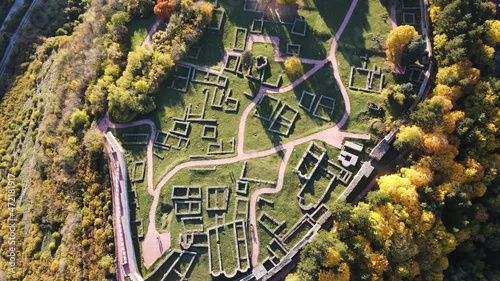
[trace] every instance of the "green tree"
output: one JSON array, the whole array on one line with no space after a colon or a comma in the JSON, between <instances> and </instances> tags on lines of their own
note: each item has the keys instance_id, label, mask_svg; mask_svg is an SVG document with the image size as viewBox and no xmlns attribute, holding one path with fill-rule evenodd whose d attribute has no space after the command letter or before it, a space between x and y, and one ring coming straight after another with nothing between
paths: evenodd
<instances>
[{"instance_id":1,"label":"green tree","mask_svg":"<svg viewBox=\"0 0 500 281\"><path fill-rule=\"evenodd\" d=\"M83 140L83 144L92 157L98 157L102 155L103 149L103 134L96 130L88 130L85 134Z\"/></svg>"},{"instance_id":2,"label":"green tree","mask_svg":"<svg viewBox=\"0 0 500 281\"><path fill-rule=\"evenodd\" d=\"M409 65L414 63L421 58L424 53L426 49L426 43L422 35L418 35L414 37L413 37L406 47L405 48L403 53L402 62L405 65Z\"/></svg>"},{"instance_id":3,"label":"green tree","mask_svg":"<svg viewBox=\"0 0 500 281\"><path fill-rule=\"evenodd\" d=\"M320 267L326 256L327 249L333 246L333 240L331 234L327 232L320 232L316 239L305 245L300 254L301 260L297 268L296 274L300 277L300 280L308 281L317 280Z\"/></svg>"},{"instance_id":4,"label":"green tree","mask_svg":"<svg viewBox=\"0 0 500 281\"><path fill-rule=\"evenodd\" d=\"M89 121L89 117L87 113L83 110L76 109L71 115L70 120L72 130L75 131L82 129L86 126L87 126Z\"/></svg>"},{"instance_id":5,"label":"green tree","mask_svg":"<svg viewBox=\"0 0 500 281\"><path fill-rule=\"evenodd\" d=\"M112 15L110 23L115 27L119 27L126 26L126 25L129 21L130 20L128 15L127 13L123 11L120 11Z\"/></svg>"},{"instance_id":6,"label":"green tree","mask_svg":"<svg viewBox=\"0 0 500 281\"><path fill-rule=\"evenodd\" d=\"M139 17L143 18L148 16L152 13L154 5L155 5L155 1L151 0L130 0L128 5L127 6L127 11L133 18L137 18Z\"/></svg>"},{"instance_id":7,"label":"green tree","mask_svg":"<svg viewBox=\"0 0 500 281\"><path fill-rule=\"evenodd\" d=\"M401 126L396 138L396 140L394 144L397 148L401 149L409 147L414 147L420 144L422 140L423 134L423 130L419 127L414 125L410 126L403 126L405 125Z\"/></svg>"}]
</instances>

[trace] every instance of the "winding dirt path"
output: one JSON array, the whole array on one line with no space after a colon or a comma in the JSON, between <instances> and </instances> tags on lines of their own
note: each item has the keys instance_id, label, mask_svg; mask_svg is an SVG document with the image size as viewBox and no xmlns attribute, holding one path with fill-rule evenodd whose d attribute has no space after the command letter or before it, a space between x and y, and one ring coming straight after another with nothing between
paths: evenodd
<instances>
[{"instance_id":1,"label":"winding dirt path","mask_svg":"<svg viewBox=\"0 0 500 281\"><path fill-rule=\"evenodd\" d=\"M237 155L229 158L191 161L182 163L176 166L165 175L153 189L153 143L156 133L156 126L152 120L139 120L128 123L120 124L111 123L107 114L99 123L98 128L103 132L110 128L125 128L143 125L148 125L151 129L151 134L147 146L147 181L149 194L153 196L153 200L149 215L149 224L147 233L142 243L144 264L148 268L161 256L160 247L167 251L170 247L170 233L159 233L156 228L156 211L158 206L161 189L176 173L185 168L197 166L209 166L233 163L254 158L263 157L285 150L278 173L277 186L273 188L262 188L255 191L251 194L249 219L251 224L256 225L256 201L260 195L280 192L283 187L284 176L288 161L295 146L304 143L314 140L322 141L336 147L340 147L343 139L347 137L352 138L369 139L370 135L345 132L340 131L347 121L351 110L347 91L341 79L335 54L337 43L345 28L359 0L353 0L349 9L331 44L328 57L322 61L301 59L305 63L313 63L314 67L289 85L277 90L271 90L265 87L261 88L257 95L242 113L238 129ZM283 93L288 92L307 79L316 72L328 62L331 62L334 75L344 100L345 112L341 120L335 126L266 150L248 153L244 152L244 145L246 121L249 114L263 95L267 93ZM258 236L256 231L256 241L252 240L252 265L256 266L258 262L259 249ZM275 38L263 36L259 37L252 35L249 45L254 42L270 42L276 44ZM278 54L278 59L283 59Z\"/></svg>"},{"instance_id":2,"label":"winding dirt path","mask_svg":"<svg viewBox=\"0 0 500 281\"><path fill-rule=\"evenodd\" d=\"M398 25L397 26L396 7L396 0L393 0L392 2L391 0L390 15L392 29L395 29Z\"/></svg>"}]
</instances>

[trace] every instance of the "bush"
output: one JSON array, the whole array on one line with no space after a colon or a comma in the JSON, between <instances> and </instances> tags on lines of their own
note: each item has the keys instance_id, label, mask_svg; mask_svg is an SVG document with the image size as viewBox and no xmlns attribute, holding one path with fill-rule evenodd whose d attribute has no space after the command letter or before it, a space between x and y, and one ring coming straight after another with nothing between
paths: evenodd
<instances>
[{"instance_id":1,"label":"bush","mask_svg":"<svg viewBox=\"0 0 500 281\"><path fill-rule=\"evenodd\" d=\"M303 72L303 66L301 62L298 57L294 56L292 56L285 61L284 65L287 73L291 75L297 75Z\"/></svg>"},{"instance_id":2,"label":"bush","mask_svg":"<svg viewBox=\"0 0 500 281\"><path fill-rule=\"evenodd\" d=\"M249 69L252 65L254 62L254 57L251 51L247 50L243 52L241 56L241 64L242 64L244 69Z\"/></svg>"}]
</instances>

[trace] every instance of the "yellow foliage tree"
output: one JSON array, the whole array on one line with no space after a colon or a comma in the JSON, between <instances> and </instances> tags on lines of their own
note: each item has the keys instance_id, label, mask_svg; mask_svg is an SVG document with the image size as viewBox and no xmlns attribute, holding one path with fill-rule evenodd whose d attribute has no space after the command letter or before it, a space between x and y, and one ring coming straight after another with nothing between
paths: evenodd
<instances>
[{"instance_id":1,"label":"yellow foliage tree","mask_svg":"<svg viewBox=\"0 0 500 281\"><path fill-rule=\"evenodd\" d=\"M449 112L453 107L451 100L444 96L434 96L429 100L433 103L437 102L441 104L442 106L442 112Z\"/></svg>"},{"instance_id":2,"label":"yellow foliage tree","mask_svg":"<svg viewBox=\"0 0 500 281\"><path fill-rule=\"evenodd\" d=\"M419 231L424 232L430 230L433 226L435 222L435 217L433 213L427 210L423 210L420 219L420 223L415 224L415 225Z\"/></svg>"},{"instance_id":3,"label":"yellow foliage tree","mask_svg":"<svg viewBox=\"0 0 500 281\"><path fill-rule=\"evenodd\" d=\"M469 199L482 197L486 192L487 191L487 187L484 183L480 182L475 182L468 184L464 184L462 187L462 191L463 191L467 194L467 198ZM467 169L466 172L467 174Z\"/></svg>"},{"instance_id":4,"label":"yellow foliage tree","mask_svg":"<svg viewBox=\"0 0 500 281\"><path fill-rule=\"evenodd\" d=\"M454 190L453 185L450 183L445 183L440 185L439 185L433 190L432 197L433 200L438 202L442 202L448 194Z\"/></svg>"},{"instance_id":5,"label":"yellow foliage tree","mask_svg":"<svg viewBox=\"0 0 500 281\"><path fill-rule=\"evenodd\" d=\"M429 168L425 167L413 166L409 168L402 168L401 171L402 175L410 180L416 187L420 187L428 185L433 179L433 174L432 172Z\"/></svg>"},{"instance_id":6,"label":"yellow foliage tree","mask_svg":"<svg viewBox=\"0 0 500 281\"><path fill-rule=\"evenodd\" d=\"M332 281L336 280L332 278L334 278L334 274L333 270L330 269L328 270L321 269L318 274L318 280L321 281ZM286 279L285 281L287 281Z\"/></svg>"},{"instance_id":7,"label":"yellow foliage tree","mask_svg":"<svg viewBox=\"0 0 500 281\"><path fill-rule=\"evenodd\" d=\"M326 270L322 269L318 274L318 280L321 281L349 281L350 279L350 270L348 264L344 262L342 262L339 267L336 271L331 269Z\"/></svg>"},{"instance_id":8,"label":"yellow foliage tree","mask_svg":"<svg viewBox=\"0 0 500 281\"><path fill-rule=\"evenodd\" d=\"M382 241L389 239L392 236L393 232L393 226L389 224L381 214L375 211L371 211L370 214L370 221L374 230L376 236Z\"/></svg>"},{"instance_id":9,"label":"yellow foliage tree","mask_svg":"<svg viewBox=\"0 0 500 281\"><path fill-rule=\"evenodd\" d=\"M414 27L409 25L401 25L394 29L390 32L386 41L386 55L388 60L398 66L401 62L402 55L405 47L411 40L414 37L418 35L418 34Z\"/></svg>"},{"instance_id":10,"label":"yellow foliage tree","mask_svg":"<svg viewBox=\"0 0 500 281\"><path fill-rule=\"evenodd\" d=\"M493 42L499 43L500 41L500 21L498 20L487 20L485 23L486 31L486 35L487 39Z\"/></svg>"},{"instance_id":11,"label":"yellow foliage tree","mask_svg":"<svg viewBox=\"0 0 500 281\"><path fill-rule=\"evenodd\" d=\"M203 15L203 17L207 19L211 19L212 18L213 10L213 4L203 1L199 1L201 2L196 2L196 5L198 5L200 11Z\"/></svg>"},{"instance_id":12,"label":"yellow foliage tree","mask_svg":"<svg viewBox=\"0 0 500 281\"><path fill-rule=\"evenodd\" d=\"M444 47L448 40L448 38L446 34L438 34L434 36L434 48L437 49L442 49Z\"/></svg>"},{"instance_id":13,"label":"yellow foliage tree","mask_svg":"<svg viewBox=\"0 0 500 281\"><path fill-rule=\"evenodd\" d=\"M461 80L467 79L469 84L476 84L479 79L480 73L478 69L472 67L472 65L470 61L465 60L458 63L445 67L440 67L436 76L436 82L439 84L443 84L451 86L452 85L458 85Z\"/></svg>"},{"instance_id":14,"label":"yellow foliage tree","mask_svg":"<svg viewBox=\"0 0 500 281\"><path fill-rule=\"evenodd\" d=\"M418 198L419 198L415 185L412 184L410 180L406 178L396 174L388 175L379 177L378 183L380 190L389 195L392 201L396 202L408 207L412 212L416 210L412 208L415 208L418 204Z\"/></svg>"},{"instance_id":15,"label":"yellow foliage tree","mask_svg":"<svg viewBox=\"0 0 500 281\"><path fill-rule=\"evenodd\" d=\"M442 127L444 132L450 134L455 130L457 122L463 120L465 116L464 112L460 111L453 111L444 115L443 118Z\"/></svg>"},{"instance_id":16,"label":"yellow foliage tree","mask_svg":"<svg viewBox=\"0 0 500 281\"><path fill-rule=\"evenodd\" d=\"M477 181L481 180L484 176L484 167L476 160L472 158L468 157L465 159L466 174L469 180Z\"/></svg>"},{"instance_id":17,"label":"yellow foliage tree","mask_svg":"<svg viewBox=\"0 0 500 281\"><path fill-rule=\"evenodd\" d=\"M423 136L423 144L427 151L431 153L440 153L447 152L449 144L446 136L442 134L436 133L430 133Z\"/></svg>"},{"instance_id":18,"label":"yellow foliage tree","mask_svg":"<svg viewBox=\"0 0 500 281\"><path fill-rule=\"evenodd\" d=\"M458 242L456 236L448 232L447 232L446 228L443 224L442 221L438 221L433 229L431 234L434 239L438 239L442 253L446 255L455 250Z\"/></svg>"},{"instance_id":19,"label":"yellow foliage tree","mask_svg":"<svg viewBox=\"0 0 500 281\"><path fill-rule=\"evenodd\" d=\"M335 248L331 247L327 249L325 258L323 262L323 266L326 267L331 268L338 265L342 260L342 258L340 254Z\"/></svg>"},{"instance_id":20,"label":"yellow foliage tree","mask_svg":"<svg viewBox=\"0 0 500 281\"><path fill-rule=\"evenodd\" d=\"M463 183L466 181L465 168L462 164L459 163L454 160L457 155L456 151L452 151L451 149L443 153L436 154L431 157L429 156L425 157L426 159L430 159L431 169L438 171L444 176L451 181L456 181L453 185L446 187L446 189L450 189L455 192L456 184Z\"/></svg>"},{"instance_id":21,"label":"yellow foliage tree","mask_svg":"<svg viewBox=\"0 0 500 281\"><path fill-rule=\"evenodd\" d=\"M285 279L285 281L301 281L300 276L299 276L296 274L291 273L293 274L288 274Z\"/></svg>"},{"instance_id":22,"label":"yellow foliage tree","mask_svg":"<svg viewBox=\"0 0 500 281\"><path fill-rule=\"evenodd\" d=\"M138 80L134 85L135 88L138 92L143 93L147 93L148 91L148 87L147 82L143 80Z\"/></svg>"},{"instance_id":23,"label":"yellow foliage tree","mask_svg":"<svg viewBox=\"0 0 500 281\"><path fill-rule=\"evenodd\" d=\"M291 75L296 75L303 72L303 66L301 62L298 57L294 56L292 56L287 59L284 64L286 72Z\"/></svg>"}]
</instances>

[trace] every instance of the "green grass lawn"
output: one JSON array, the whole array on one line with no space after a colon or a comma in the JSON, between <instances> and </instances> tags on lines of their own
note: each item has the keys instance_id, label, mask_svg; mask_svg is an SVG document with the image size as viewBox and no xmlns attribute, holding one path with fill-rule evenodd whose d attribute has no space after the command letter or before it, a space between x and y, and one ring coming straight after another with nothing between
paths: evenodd
<instances>
[{"instance_id":1,"label":"green grass lawn","mask_svg":"<svg viewBox=\"0 0 500 281\"><path fill-rule=\"evenodd\" d=\"M331 66L327 64L307 80L302 83L291 91L284 93L271 95L280 99L282 103L286 103L299 112L299 117L292 128L288 137L283 136L266 130L269 126L269 122L249 115L245 133L245 151L256 151L272 147L280 143L285 143L298 138L323 130L336 124L342 117L345 111L344 102L334 78ZM331 121L327 122L312 116L313 109L310 113L299 107L300 98L304 90L316 94L315 104L321 95L327 96L335 99L335 108Z\"/></svg>"},{"instance_id":2,"label":"green grass lawn","mask_svg":"<svg viewBox=\"0 0 500 281\"><path fill-rule=\"evenodd\" d=\"M266 68L266 74L264 77L264 81L273 84L277 81L278 77L281 75L283 79L283 85L288 85L292 82L289 77L285 72L284 63L274 61L274 49L272 44L264 43L254 43L252 47L252 52L255 57L261 55L268 57L268 63L269 67Z\"/></svg>"},{"instance_id":3,"label":"green grass lawn","mask_svg":"<svg viewBox=\"0 0 500 281\"><path fill-rule=\"evenodd\" d=\"M350 70L351 66L362 67L363 63L361 56L368 54L367 68L372 69L374 64L382 68L382 72L385 76L384 83L384 87L387 87L395 82L395 78L391 71L391 67L386 63L384 51L382 47L391 28L391 23L387 8L382 5L379 1L359 1L351 18L339 40L337 51L337 59L341 78L348 92L351 103L351 114L347 124L342 129L357 132L367 132L369 120L373 117L368 112L367 104L370 102L377 104L384 104L384 98L378 93L369 93L353 90L348 89ZM357 86L366 84L365 76L357 76L360 80ZM385 119L390 117L387 109Z\"/></svg>"},{"instance_id":4,"label":"green grass lawn","mask_svg":"<svg viewBox=\"0 0 500 281\"><path fill-rule=\"evenodd\" d=\"M187 148L183 148L179 150L172 149L168 151L160 149L155 149L155 151L163 156L163 161L155 157L154 166L154 180L155 186L167 172L181 162L190 160L190 155L206 155L208 143L217 143L222 140L224 145L224 150L230 149L229 141L234 137L237 143L237 130L239 123L241 114L246 106L250 103L250 100L244 96L243 92L252 92L256 93L258 90L253 84L244 79L237 78L237 76L229 73L225 73L230 80L228 88L232 89L232 97L239 100L239 111L236 113L227 113L223 111L210 108L210 104L213 94L214 87L195 83L190 83L188 93L181 93L165 88L168 81L162 85L160 92L156 98L157 110L152 113L139 118L150 118L155 122L158 130L168 132L172 127L174 123L174 117L182 118L186 106L192 105L192 112L197 113L201 112L205 96L202 89L206 88L209 90L210 96L207 104L205 116L206 119L217 119L217 140L204 140L201 138L203 125L199 123L191 123L189 136L190 142ZM228 157L235 154L218 155L214 156L215 158Z\"/></svg>"}]
</instances>

